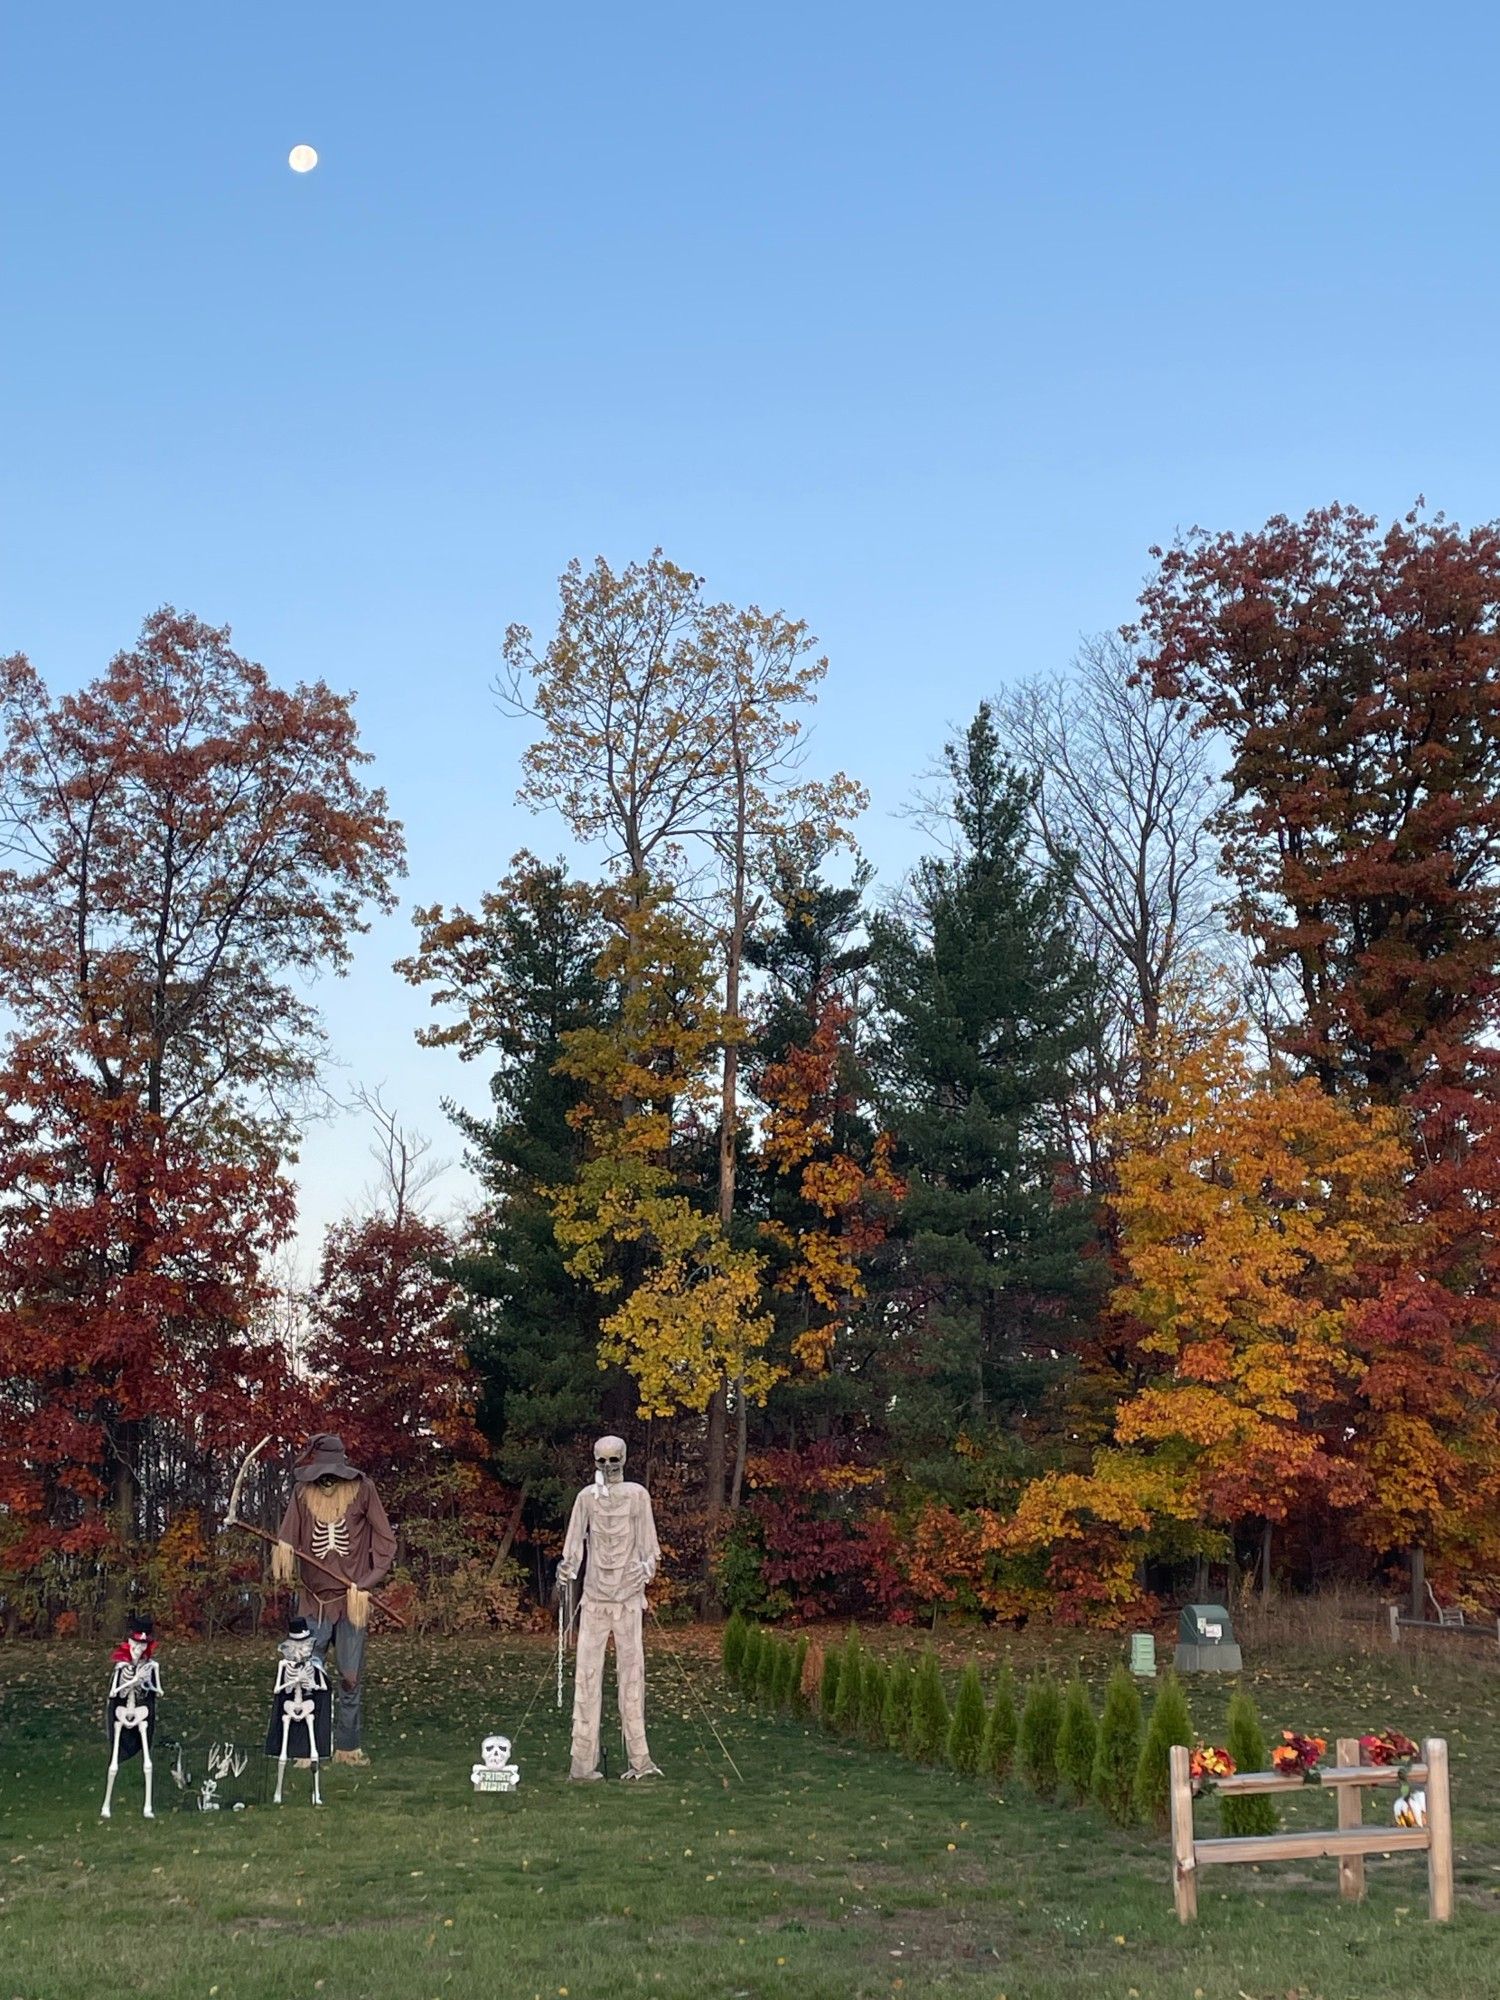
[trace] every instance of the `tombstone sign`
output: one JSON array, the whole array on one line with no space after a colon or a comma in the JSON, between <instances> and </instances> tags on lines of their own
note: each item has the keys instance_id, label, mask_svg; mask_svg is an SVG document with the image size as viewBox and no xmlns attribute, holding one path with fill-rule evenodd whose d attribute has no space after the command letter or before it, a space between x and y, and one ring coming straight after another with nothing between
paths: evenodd
<instances>
[{"instance_id":1,"label":"tombstone sign","mask_svg":"<svg viewBox=\"0 0 1500 2000\"><path fill-rule=\"evenodd\" d=\"M1241 1650L1234 1637L1227 1609L1221 1605L1191 1603L1181 1609L1175 1663L1178 1672L1240 1672L1242 1667Z\"/></svg>"}]
</instances>

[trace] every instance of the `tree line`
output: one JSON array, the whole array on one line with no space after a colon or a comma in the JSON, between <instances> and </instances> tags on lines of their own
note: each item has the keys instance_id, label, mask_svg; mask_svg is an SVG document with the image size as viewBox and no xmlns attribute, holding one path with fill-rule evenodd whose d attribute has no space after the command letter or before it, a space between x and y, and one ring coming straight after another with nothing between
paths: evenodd
<instances>
[{"instance_id":1,"label":"tree line","mask_svg":"<svg viewBox=\"0 0 1500 2000\"><path fill-rule=\"evenodd\" d=\"M303 976L342 962L367 907L391 902L402 842L382 794L364 784L349 702L321 687L281 694L213 630L164 612L94 688L54 703L24 661L6 666L1 899L11 1009L0 1155L0 1591L12 1622L46 1622L79 1579L135 1575L177 1537L177 1594L211 1593L203 1519L242 1441L335 1415L406 1506L411 1602L448 1601L478 1623L540 1596L587 1438L618 1429L652 1482L675 1594L759 1617L958 1612L1122 1621L1218 1562L1269 1581L1381 1575L1422 1547L1431 1577L1500 1599L1500 1342L1493 1223L1500 798L1500 529L1328 508L1243 535L1194 532L1157 551L1132 622L1058 673L1009 684L952 735L915 799L922 852L904 881L879 890L857 847L864 788L841 771L813 776L805 725L828 667L801 622L723 603L668 559L567 569L551 634L507 633L497 699L527 737L522 800L562 821L573 859L514 855L477 908L420 908L402 972L432 1003L421 1036L485 1070L489 1111L457 1116L482 1199L452 1227L426 1218L408 1138L378 1104L385 1194L332 1233L305 1309L289 1318L271 1272L293 1216L286 1174L320 1054Z\"/></svg>"}]
</instances>

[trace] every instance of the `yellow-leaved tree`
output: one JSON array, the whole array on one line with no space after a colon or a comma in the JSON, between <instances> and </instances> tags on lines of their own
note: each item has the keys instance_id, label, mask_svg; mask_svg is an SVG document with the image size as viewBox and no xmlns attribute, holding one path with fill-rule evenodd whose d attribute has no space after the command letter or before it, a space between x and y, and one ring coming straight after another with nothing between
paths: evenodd
<instances>
[{"instance_id":1,"label":"yellow-leaved tree","mask_svg":"<svg viewBox=\"0 0 1500 2000\"><path fill-rule=\"evenodd\" d=\"M1109 1310L1133 1325L1138 1381L1116 1406L1112 1441L1095 1452L1088 1472L1049 1474L1030 1485L1001 1540L1013 1550L1047 1551L1053 1581L1066 1605L1099 1611L1124 1608L1138 1595L1137 1564L1144 1554L1221 1553L1230 1532L1252 1520L1264 1529L1312 1499L1342 1507L1360 1498L1360 1477L1347 1450L1349 1405L1362 1368L1348 1337L1369 1288L1369 1273L1400 1240L1405 1147L1398 1118L1388 1110L1352 1108L1317 1085L1253 1061L1243 1021L1225 1012L1176 1018L1161 1027L1146 1053L1142 1096L1105 1125L1114 1160L1120 1277Z\"/></svg>"}]
</instances>

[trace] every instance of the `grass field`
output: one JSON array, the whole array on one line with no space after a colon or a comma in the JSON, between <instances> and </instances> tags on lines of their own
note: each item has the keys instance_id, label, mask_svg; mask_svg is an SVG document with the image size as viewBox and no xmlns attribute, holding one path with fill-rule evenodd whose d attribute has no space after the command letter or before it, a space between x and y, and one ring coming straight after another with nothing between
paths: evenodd
<instances>
[{"instance_id":1,"label":"grass field","mask_svg":"<svg viewBox=\"0 0 1500 2000\"><path fill-rule=\"evenodd\" d=\"M1267 1722L1333 1735L1389 1725L1450 1738L1460 1907L1452 1927L1428 1925L1421 1857L1371 1861L1367 1903L1340 1905L1333 1864L1217 1872L1206 1880L1201 1922L1184 1931L1173 1916L1165 1842L1150 1832L1113 1833L1094 1812L1037 1806L1013 1780L1002 1794L828 1740L814 1728L770 1721L721 1694L711 1634L651 1653L652 1749L668 1776L654 1785L570 1787L544 1643L375 1641L365 1733L373 1767L329 1773L322 1813L308 1806L306 1774L295 1774L288 1805L209 1814L187 1810L159 1763L159 1820L142 1821L139 1766L122 1771L113 1822L101 1823L103 1650L17 1645L0 1651L0 2000L84 2000L135 1993L171 2000L443 2000L591 2000L637 1992L671 2000L830 2000L835 1996L1159 2000L1369 2000L1433 1992L1454 2000L1495 2000L1500 1982L1500 1657L1292 1653L1247 1676ZM270 1647L167 1645L161 1737L257 1743L263 1731ZM513 1731L523 1788L510 1797L475 1797L467 1779L482 1733ZM685 1666L744 1775L725 1784L722 1759L686 1692ZM1225 1687L1191 1688L1198 1730L1221 1741ZM1331 1799L1296 1800L1301 1821L1333 1820ZM1052 1638L1054 1662L1072 1664L1072 1643ZM540 1679L544 1690L524 1729L520 1718ZM260 1798L259 1759L242 1782ZM1097 1687L1111 1655L1088 1662ZM1016 1653L1022 1669L1047 1640Z\"/></svg>"}]
</instances>

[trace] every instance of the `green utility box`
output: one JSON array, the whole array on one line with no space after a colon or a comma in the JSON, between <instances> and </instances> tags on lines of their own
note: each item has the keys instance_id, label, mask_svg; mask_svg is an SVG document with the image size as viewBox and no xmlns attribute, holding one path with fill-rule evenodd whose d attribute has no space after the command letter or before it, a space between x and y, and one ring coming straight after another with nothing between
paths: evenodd
<instances>
[{"instance_id":1,"label":"green utility box","mask_svg":"<svg viewBox=\"0 0 1500 2000\"><path fill-rule=\"evenodd\" d=\"M1241 1650L1234 1637L1226 1607L1212 1604L1192 1604L1182 1607L1174 1664L1179 1672L1240 1672L1242 1668Z\"/></svg>"},{"instance_id":2,"label":"green utility box","mask_svg":"<svg viewBox=\"0 0 1500 2000\"><path fill-rule=\"evenodd\" d=\"M1150 1633L1136 1633L1131 1636L1130 1661L1130 1670L1133 1675L1143 1678L1154 1678L1157 1673L1154 1635Z\"/></svg>"}]
</instances>

